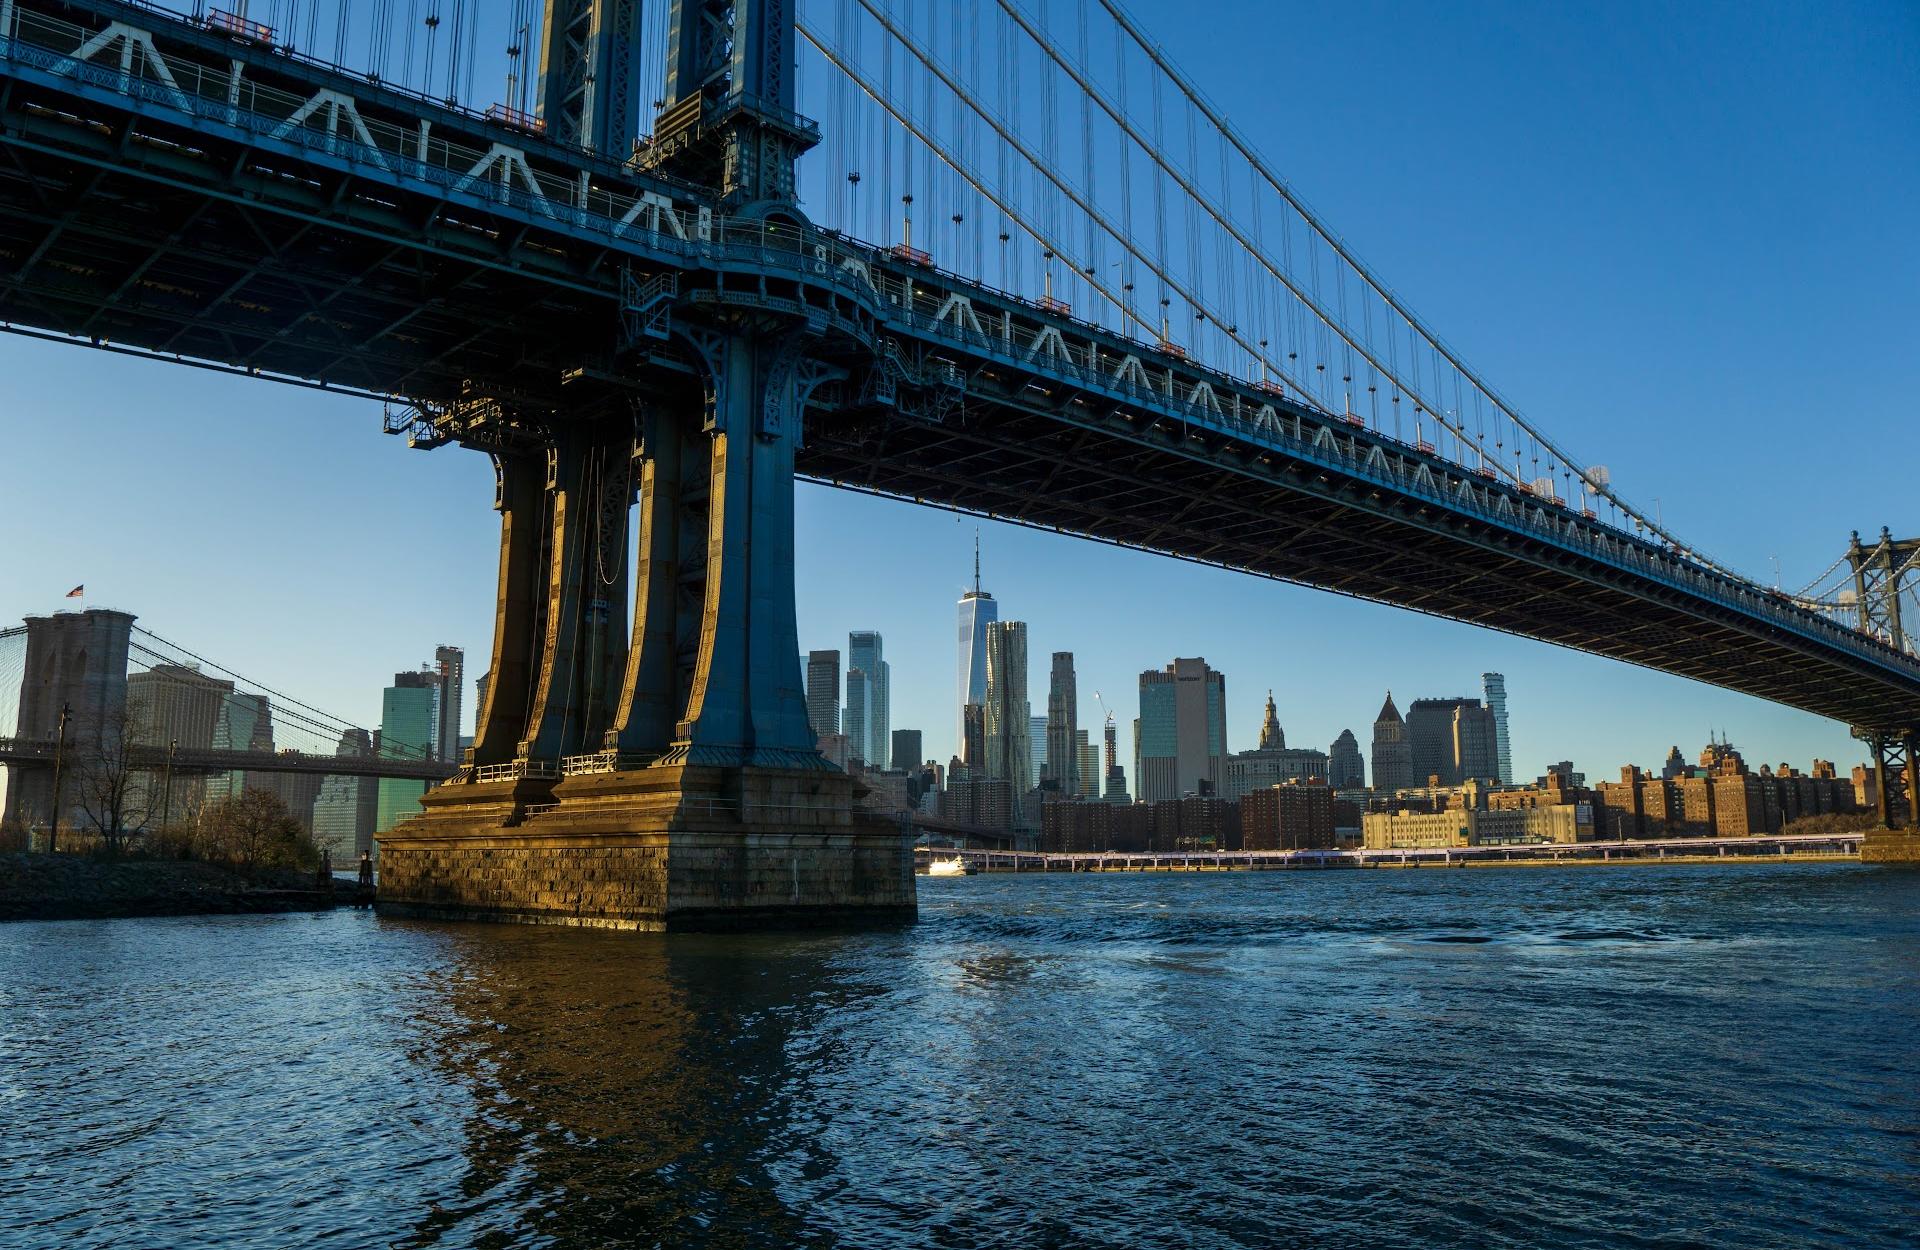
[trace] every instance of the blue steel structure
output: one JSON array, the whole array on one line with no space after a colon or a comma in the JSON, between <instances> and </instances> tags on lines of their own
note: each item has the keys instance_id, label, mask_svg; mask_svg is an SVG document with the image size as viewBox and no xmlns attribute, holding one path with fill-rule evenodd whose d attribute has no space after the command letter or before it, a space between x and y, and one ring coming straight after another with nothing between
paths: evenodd
<instances>
[{"instance_id":1,"label":"blue steel structure","mask_svg":"<svg viewBox=\"0 0 1920 1250\"><path fill-rule=\"evenodd\" d=\"M1895 753L1920 730L1920 661L1903 649L1589 514L1154 345L1075 319L1055 300L1030 300L809 224L795 204L793 164L819 137L794 98L794 20L787 0L672 0L666 98L644 138L631 63L638 0L549 0L538 121L472 113L203 24L116 0L0 0L0 321L13 330L380 397L415 446L467 445L495 459L503 537L493 676L466 780L512 778L511 821L548 804L555 777L667 767L830 773L809 734L794 625L792 495L795 476L1067 532L1400 605L1692 677L1836 718ZM628 508L641 508L638 586L626 587Z\"/></svg>"}]
</instances>

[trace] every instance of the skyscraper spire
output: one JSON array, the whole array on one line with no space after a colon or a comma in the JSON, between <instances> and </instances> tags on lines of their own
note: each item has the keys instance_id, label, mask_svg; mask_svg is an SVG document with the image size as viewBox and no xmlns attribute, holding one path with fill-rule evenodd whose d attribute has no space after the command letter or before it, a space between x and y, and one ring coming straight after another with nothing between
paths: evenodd
<instances>
[{"instance_id":1,"label":"skyscraper spire","mask_svg":"<svg viewBox=\"0 0 1920 1250\"><path fill-rule=\"evenodd\" d=\"M981 590L980 545L980 531L976 526L974 569L975 576L974 581L974 591L977 596Z\"/></svg>"}]
</instances>

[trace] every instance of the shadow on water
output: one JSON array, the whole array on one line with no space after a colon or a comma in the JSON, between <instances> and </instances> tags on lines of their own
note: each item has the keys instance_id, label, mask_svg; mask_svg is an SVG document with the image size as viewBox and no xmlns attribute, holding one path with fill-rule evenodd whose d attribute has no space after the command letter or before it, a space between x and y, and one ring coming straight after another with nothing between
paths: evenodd
<instances>
[{"instance_id":1,"label":"shadow on water","mask_svg":"<svg viewBox=\"0 0 1920 1250\"><path fill-rule=\"evenodd\" d=\"M794 1076L786 1055L794 1040L862 991L836 978L834 956L842 937L676 936L666 938L560 930L462 926L444 934L450 956L421 1039L434 1065L471 1097L460 1127L466 1164L456 1199L437 1202L419 1216L399 1246L812 1245L830 1240L780 1197L769 1163L796 1150L819 1151L793 1131ZM813 1170L832 1171L831 1159L817 1159Z\"/></svg>"}]
</instances>

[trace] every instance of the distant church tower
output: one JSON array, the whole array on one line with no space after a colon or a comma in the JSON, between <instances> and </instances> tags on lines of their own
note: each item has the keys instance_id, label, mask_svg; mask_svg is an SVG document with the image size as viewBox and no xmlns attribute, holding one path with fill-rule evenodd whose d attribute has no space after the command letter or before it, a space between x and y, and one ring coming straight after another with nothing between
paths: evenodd
<instances>
[{"instance_id":1,"label":"distant church tower","mask_svg":"<svg viewBox=\"0 0 1920 1250\"><path fill-rule=\"evenodd\" d=\"M1269 690L1265 708L1265 714L1259 737L1259 750L1280 750L1285 748L1284 734L1278 723L1276 708L1271 690Z\"/></svg>"},{"instance_id":2,"label":"distant church tower","mask_svg":"<svg viewBox=\"0 0 1920 1250\"><path fill-rule=\"evenodd\" d=\"M1405 724L1389 693L1374 726L1371 759L1374 790L1389 792L1414 786L1412 744L1407 735Z\"/></svg>"}]
</instances>

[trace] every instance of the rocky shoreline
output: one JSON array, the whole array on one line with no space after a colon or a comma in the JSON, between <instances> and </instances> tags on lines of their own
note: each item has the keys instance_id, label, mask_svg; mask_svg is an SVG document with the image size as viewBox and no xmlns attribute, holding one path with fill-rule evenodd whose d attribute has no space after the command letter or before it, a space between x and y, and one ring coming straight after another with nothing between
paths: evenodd
<instances>
[{"instance_id":1,"label":"rocky shoreline","mask_svg":"<svg viewBox=\"0 0 1920 1250\"><path fill-rule=\"evenodd\" d=\"M318 888L313 872L284 869L262 870L249 874L202 862L133 860L99 861L79 856L13 853L0 855L0 922L182 915L262 914L324 910L363 902L355 882L336 877L329 888Z\"/></svg>"}]
</instances>

